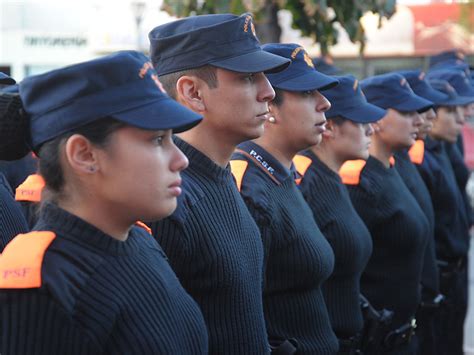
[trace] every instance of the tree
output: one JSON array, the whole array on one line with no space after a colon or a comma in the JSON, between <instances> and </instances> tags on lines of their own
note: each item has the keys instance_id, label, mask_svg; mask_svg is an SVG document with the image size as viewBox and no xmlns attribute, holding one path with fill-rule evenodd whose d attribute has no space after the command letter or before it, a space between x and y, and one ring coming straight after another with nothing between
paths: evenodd
<instances>
[{"instance_id":1,"label":"tree","mask_svg":"<svg viewBox=\"0 0 474 355\"><path fill-rule=\"evenodd\" d=\"M182 17L196 14L229 13L240 14L244 12L253 12L259 38L262 43L279 42L281 31L278 21L277 13L281 9L290 10L293 16L293 27L301 30L302 34L310 37L320 44L322 55L329 54L329 47L337 43L338 31L334 26L334 22L339 22L354 43L359 42L362 54L365 46L365 35L363 27L360 22L361 17L369 11L380 15L380 26L383 18L389 18L395 11L396 0L261 0L209 0L205 1L199 0L164 0L163 9L174 16Z\"/></svg>"}]
</instances>

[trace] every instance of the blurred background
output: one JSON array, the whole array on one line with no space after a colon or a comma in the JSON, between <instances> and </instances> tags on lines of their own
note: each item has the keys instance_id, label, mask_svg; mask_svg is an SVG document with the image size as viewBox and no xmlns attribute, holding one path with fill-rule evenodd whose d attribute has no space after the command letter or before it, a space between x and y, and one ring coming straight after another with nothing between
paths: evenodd
<instances>
[{"instance_id":1,"label":"blurred background","mask_svg":"<svg viewBox=\"0 0 474 355\"><path fill-rule=\"evenodd\" d=\"M41 0L0 0L0 71L10 74L18 80L28 76L123 49L136 49L147 52L148 48L147 34L153 27L172 20L178 16L186 16L195 14L231 12L239 14L248 11L254 14L257 25L257 32L261 42L296 42L305 46L310 54L318 60L317 65L333 64L341 71L363 77L401 68L427 67L427 56L448 49L456 48L462 50L470 62L474 64L474 0L457 1L425 0L274 0L113 0Z\"/></svg>"}]
</instances>

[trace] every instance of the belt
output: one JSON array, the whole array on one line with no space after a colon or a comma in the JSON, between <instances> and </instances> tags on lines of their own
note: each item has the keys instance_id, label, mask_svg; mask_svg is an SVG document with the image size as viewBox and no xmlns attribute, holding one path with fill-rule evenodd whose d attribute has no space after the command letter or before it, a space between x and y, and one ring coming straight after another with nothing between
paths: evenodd
<instances>
[{"instance_id":1,"label":"belt","mask_svg":"<svg viewBox=\"0 0 474 355\"><path fill-rule=\"evenodd\" d=\"M363 353L360 349L361 335L357 335L352 337L343 339L340 338L338 339L339 343L339 352L337 353L343 353L349 355L358 355Z\"/></svg>"},{"instance_id":2,"label":"belt","mask_svg":"<svg viewBox=\"0 0 474 355\"><path fill-rule=\"evenodd\" d=\"M407 344L411 341L412 338L415 333L416 326L417 326L416 322L416 318L412 317L409 322L404 324L398 328L388 333L385 338L383 344L385 349L392 349L402 345Z\"/></svg>"}]
</instances>

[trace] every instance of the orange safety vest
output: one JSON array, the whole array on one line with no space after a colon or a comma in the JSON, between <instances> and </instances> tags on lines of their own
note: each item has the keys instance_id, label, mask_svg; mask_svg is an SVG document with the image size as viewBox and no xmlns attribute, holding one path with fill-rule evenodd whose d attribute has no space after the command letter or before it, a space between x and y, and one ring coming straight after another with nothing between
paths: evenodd
<instances>
[{"instance_id":1,"label":"orange safety vest","mask_svg":"<svg viewBox=\"0 0 474 355\"><path fill-rule=\"evenodd\" d=\"M313 161L309 158L305 156L301 155L296 155L293 160L293 164L295 165L296 170L300 176L300 177L295 179L296 184L299 185L301 182L307 170L311 165Z\"/></svg>"},{"instance_id":2,"label":"orange safety vest","mask_svg":"<svg viewBox=\"0 0 474 355\"><path fill-rule=\"evenodd\" d=\"M230 163L231 171L235 179L237 185L238 191L241 191L242 182L247 168L248 166L248 162L244 160L231 160Z\"/></svg>"}]
</instances>

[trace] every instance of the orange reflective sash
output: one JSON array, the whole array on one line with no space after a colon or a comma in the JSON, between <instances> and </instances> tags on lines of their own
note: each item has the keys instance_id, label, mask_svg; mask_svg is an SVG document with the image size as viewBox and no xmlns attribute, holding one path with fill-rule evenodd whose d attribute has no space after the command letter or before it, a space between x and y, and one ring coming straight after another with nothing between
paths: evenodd
<instances>
[{"instance_id":1,"label":"orange reflective sash","mask_svg":"<svg viewBox=\"0 0 474 355\"><path fill-rule=\"evenodd\" d=\"M40 202L41 198L42 191L45 185L44 179L38 174L35 174L28 176L26 180L21 184L17 187L15 195L15 200L20 201Z\"/></svg>"},{"instance_id":2,"label":"orange reflective sash","mask_svg":"<svg viewBox=\"0 0 474 355\"><path fill-rule=\"evenodd\" d=\"M366 164L366 160L351 160L346 162L340 167L339 174L344 184L353 185L358 185L360 182L360 177L362 170Z\"/></svg>"},{"instance_id":3,"label":"orange reflective sash","mask_svg":"<svg viewBox=\"0 0 474 355\"><path fill-rule=\"evenodd\" d=\"M241 190L242 182L247 168L248 166L248 162L244 160L231 160L230 163L231 171L236 181L237 187L240 192Z\"/></svg>"},{"instance_id":4,"label":"orange reflective sash","mask_svg":"<svg viewBox=\"0 0 474 355\"><path fill-rule=\"evenodd\" d=\"M55 233L47 231L38 231L25 234L18 234L13 240L8 243L0 257L0 288L20 289L27 288L37 288L41 286L41 271L44 255L47 249L56 236Z\"/></svg>"},{"instance_id":5,"label":"orange reflective sash","mask_svg":"<svg viewBox=\"0 0 474 355\"><path fill-rule=\"evenodd\" d=\"M136 220L135 225L145 230L148 234L152 235L152 231L150 227L143 222L139 221L137 221Z\"/></svg>"},{"instance_id":6,"label":"orange reflective sash","mask_svg":"<svg viewBox=\"0 0 474 355\"><path fill-rule=\"evenodd\" d=\"M413 146L409 149L408 153L412 162L418 165L422 164L424 157L424 152L425 148L424 141L422 140L417 140Z\"/></svg>"},{"instance_id":7,"label":"orange reflective sash","mask_svg":"<svg viewBox=\"0 0 474 355\"><path fill-rule=\"evenodd\" d=\"M296 170L301 177L296 179L295 178L295 183L299 185L307 170L311 165L313 161L309 158L305 156L301 155L296 155L293 160L293 164L295 165Z\"/></svg>"}]
</instances>

